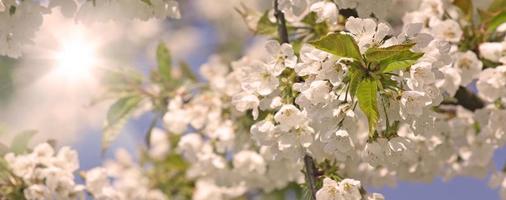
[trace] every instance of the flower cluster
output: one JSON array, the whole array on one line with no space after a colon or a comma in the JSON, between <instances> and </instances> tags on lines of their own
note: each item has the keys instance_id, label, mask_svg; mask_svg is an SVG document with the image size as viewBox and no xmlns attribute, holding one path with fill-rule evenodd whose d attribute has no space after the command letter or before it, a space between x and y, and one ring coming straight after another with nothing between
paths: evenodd
<instances>
[{"instance_id":1,"label":"flower cluster","mask_svg":"<svg viewBox=\"0 0 506 200\"><path fill-rule=\"evenodd\" d=\"M506 176L504 171L502 172L496 172L493 174L492 175L490 179L489 186L492 188L499 188L500 198L502 199L506 199Z\"/></svg>"},{"instance_id":2,"label":"flower cluster","mask_svg":"<svg viewBox=\"0 0 506 200\"><path fill-rule=\"evenodd\" d=\"M48 9L32 1L24 1L18 5L16 0L3 0L2 6L4 9L0 10L0 26L5 28L0 29L0 55L5 55L16 58L22 55L22 47L23 47L31 43L37 29L42 25L43 19L43 13L48 12Z\"/></svg>"},{"instance_id":3,"label":"flower cluster","mask_svg":"<svg viewBox=\"0 0 506 200\"><path fill-rule=\"evenodd\" d=\"M394 185L399 180L430 181L438 175L448 179L458 175L484 177L489 171L495 150L504 145L504 130L499 123L504 113L496 100L502 96L501 66L484 69L483 54L500 56L485 58L497 63L503 54L480 49L487 44L501 50L496 43L471 44L478 48L468 48L463 43L467 36L463 30L470 25L461 19L465 17L459 7L436 0L423 0L417 10L406 13L399 28L372 18L349 17L345 21L338 17L339 10L348 7L326 1L280 1L279 5L286 15L289 24L308 24L327 31L323 33L313 32L307 37L294 36L296 41L302 39L302 44L267 41L263 46L228 65L221 57L214 56L200 69L209 87L195 91L192 87L184 86L169 100L168 111L164 117L167 129L176 134L183 134L177 149L190 164L188 176L197 181L195 198L213 194L217 198L232 198L259 188L267 192L285 187L292 182L303 182L304 156L309 155L315 159L317 168L326 163L333 163L332 173L359 180L366 186ZM478 88L477 94L489 105L474 108L447 102L470 89L465 88L475 83ZM259 20L258 29L266 28L273 17ZM270 174L282 170L286 176L272 180ZM343 186L336 183L328 190L341 191ZM487 98L485 93L496 96ZM311 36L314 42L306 42ZM335 191L332 195L344 195ZM369 198L381 198L378 194ZM311 13L315 14L316 19L311 18Z\"/></svg>"},{"instance_id":4,"label":"flower cluster","mask_svg":"<svg viewBox=\"0 0 506 200\"><path fill-rule=\"evenodd\" d=\"M151 188L149 179L144 174L144 170L136 164L126 150L121 149L116 152L116 160L106 162L103 167L97 167L87 171L84 174L84 178L86 182L86 190L96 199L110 200L115 199L121 200L134 199L159 200L166 200L167 198L160 190Z\"/></svg>"},{"instance_id":5,"label":"flower cluster","mask_svg":"<svg viewBox=\"0 0 506 200\"><path fill-rule=\"evenodd\" d=\"M303 156L309 154L319 162L327 161L337 162L339 174L364 181L365 185L381 186L395 184L397 180L429 181L438 175L448 179L458 175L485 177L492 163L492 156L495 150L504 145L504 129L495 124L502 116L502 109L493 104L478 108L449 105L446 101L466 90L467 86L477 81L478 95L492 103L502 96L501 66L484 70L483 57L475 49L463 47L464 27L469 25L461 20L464 16L458 7L440 1L424 0L417 10L407 13L403 18L404 24L397 33L386 23L378 23L375 19L350 17L343 22L335 19L338 12L335 4L323 1L306 4L294 1L280 1L281 8L287 15L299 13L298 21L303 19L307 10L315 12L317 16L317 23L324 23L330 26L341 23L342 27L331 27L342 33L332 33L313 43L304 43L296 49L292 44L269 41L264 44L264 54L251 54L231 63L231 71L222 63L217 63L213 60L202 67L203 74L208 79L211 90L204 92L209 105L214 98L227 112L216 111L216 107L207 107L207 115L215 116L219 113L227 118L220 120L235 128L235 133L230 135L237 137L244 117L249 117L253 120L249 133L268 170L272 168L272 161L282 160L286 169L290 166L303 166ZM200 145L206 143L204 138L190 140L200 141L199 147L183 150L197 155L196 151L221 152L224 148L220 138L208 131L207 125L194 126L193 120L204 117L200 114L190 114L185 122L181 117L176 117L176 113L191 113L204 104L193 104L203 96L197 95L184 105L180 104L177 109L169 105L169 115L165 116L168 126L185 127L190 123L194 129L203 130L204 137L218 140L204 149ZM357 45L357 50L341 51L325 45L338 39L350 40ZM240 144L249 149L252 143L238 144L237 138L226 143L230 148L224 152L238 156ZM203 157L213 158L211 163L217 168L227 168L229 159L211 154ZM367 71L356 86L353 80L361 71ZM193 163L209 162L192 155ZM372 88L372 97L363 97L363 93ZM361 102L368 101L374 105L370 108ZM492 97L488 98L484 94L488 88ZM194 133L183 137L201 137ZM184 102L183 97L176 97L177 102ZM291 24L298 19L288 17ZM382 84L367 83L371 79ZM398 54L385 55L387 50ZM501 53L488 51L488 55ZM231 133L220 129L219 133ZM498 62L500 58L489 59Z\"/></svg>"},{"instance_id":6,"label":"flower cluster","mask_svg":"<svg viewBox=\"0 0 506 200\"><path fill-rule=\"evenodd\" d=\"M258 99L254 96L249 97L245 95L239 99L232 94L237 94L241 88L234 84L226 84L236 81L236 73L230 72L227 65L223 63L222 58L214 56L208 62L201 67L202 74L210 83L210 89L195 95L187 88L183 87L169 103L167 112L163 118L167 129L172 134L178 135L184 133L178 143L176 149L190 165L186 175L196 181L196 188L195 199L209 199L209 195L217 199L225 199L237 197L243 195L251 188L262 188L268 191L283 188L292 181L302 182L303 176L300 172L301 165L289 166L284 165L284 160L272 159L266 159L268 151L258 151L250 138L249 131L253 118L238 111L232 102L245 100L244 105L237 105L238 110L242 106L246 111L250 105L258 103ZM286 174L281 178L273 178L280 173ZM252 79L263 78L252 75Z\"/></svg>"},{"instance_id":7,"label":"flower cluster","mask_svg":"<svg viewBox=\"0 0 506 200\"><path fill-rule=\"evenodd\" d=\"M179 18L180 14L178 8L178 3L174 0L151 0L147 1L133 0L96 0L94 1L86 1L79 6L80 8L75 15L76 15L77 20L86 22L91 21L106 21L110 20L117 21L131 20L134 19L147 20L151 18L157 18L164 19L168 17Z\"/></svg>"},{"instance_id":8,"label":"flower cluster","mask_svg":"<svg viewBox=\"0 0 506 200\"><path fill-rule=\"evenodd\" d=\"M29 200L58 199L84 199L84 186L74 183L74 172L79 169L79 165L77 152L67 147L62 147L57 153L49 143L41 143L35 147L31 153L18 155L11 153L6 154L4 158L9 168L14 176L14 180L18 179L21 181L12 183L17 185L26 187L23 191L25 198Z\"/></svg>"},{"instance_id":9,"label":"flower cluster","mask_svg":"<svg viewBox=\"0 0 506 200\"><path fill-rule=\"evenodd\" d=\"M357 199L379 200L385 198L380 194L367 194L365 187L394 185L399 181L429 182L438 177L450 179L456 176L484 177L491 171L494 151L506 145L506 89L506 51L503 22L493 16L497 8L481 13L484 25L476 26L473 20L473 11L455 1L437 0L421 0L419 7L404 13L401 24L389 24L385 8L392 1L340 1L278 0L274 12L268 11L261 17L241 13L249 23L255 22L255 33L269 36L278 35L281 41L271 40L257 42L245 55L234 60L224 56L214 55L200 67L203 83L184 65L173 68L168 51L162 44L157 50L158 68L152 74L149 84L155 85L156 91L145 91L141 84L117 101L110 115L116 116L115 110L121 110L117 121L125 121L133 106L148 101L154 112L162 113L163 127L155 128L157 117L147 139L149 145L145 153L149 164L136 164L125 151L119 151L115 160L85 172L86 190L96 199L166 199L175 192L187 195L183 189L192 188L192 199L231 199L257 194L302 189L297 185L305 183L317 200ZM40 173L27 173L39 168L50 169L56 162L28 165L24 158L41 157L55 159L75 155L63 149L53 158L52 148L44 143L28 155L15 156L11 153L6 156L10 169L29 186L24 191L26 198L39 194L70 195L85 190L70 181L77 165L55 167L66 172L65 181L39 177ZM135 18L164 17L177 13L174 1L130 1L87 1L80 9L94 9L106 19L114 19L108 11L123 8L134 13ZM491 187L499 187L503 200L505 196L504 173L496 172L491 179ZM182 175L185 179L179 191L166 182L178 181ZM174 180L150 180L157 175ZM32 188L33 184L46 189Z\"/></svg>"},{"instance_id":10,"label":"flower cluster","mask_svg":"<svg viewBox=\"0 0 506 200\"><path fill-rule=\"evenodd\" d=\"M54 9L58 8L65 17L74 18L78 21L83 22L107 21L110 20L121 21L134 19L147 20L151 18L159 18L164 19L168 17L179 18L180 16L177 2L173 0L151 0L147 1L135 0L117 0L113 1L107 0L80 1L74 0L51 0L46 3L39 1L30 1L0 0L0 26L3 27L0 31L0 55L5 55L10 57L17 58L21 56L25 48L27 48L33 43L32 39L34 38L36 32L42 24L44 15L51 13Z\"/></svg>"},{"instance_id":11,"label":"flower cluster","mask_svg":"<svg viewBox=\"0 0 506 200\"><path fill-rule=\"evenodd\" d=\"M339 182L337 182L329 178L325 178L323 181L323 185L320 190L316 194L316 200L333 200L337 199L356 200L366 199L369 200L382 200L384 199L383 195L377 193L373 193L368 195L364 198L363 197L362 190L360 181L355 180L351 179L345 179Z\"/></svg>"},{"instance_id":12,"label":"flower cluster","mask_svg":"<svg viewBox=\"0 0 506 200\"><path fill-rule=\"evenodd\" d=\"M352 0L321 1L301 0L280 0L280 9L284 11L285 14L289 16L289 18L295 18L305 14L309 11L318 11L319 15L325 13L325 18L327 18L333 22L337 20L338 9L355 9L359 17L368 17L374 15L380 18L385 18L391 8L393 1L391 0L368 1Z\"/></svg>"}]
</instances>

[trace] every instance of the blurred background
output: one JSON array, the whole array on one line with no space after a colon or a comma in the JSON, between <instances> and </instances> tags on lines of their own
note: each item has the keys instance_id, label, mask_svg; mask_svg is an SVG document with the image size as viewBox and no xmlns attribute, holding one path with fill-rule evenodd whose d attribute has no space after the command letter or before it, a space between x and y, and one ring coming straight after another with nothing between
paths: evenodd
<instances>
[{"instance_id":1,"label":"blurred background","mask_svg":"<svg viewBox=\"0 0 506 200\"><path fill-rule=\"evenodd\" d=\"M187 61L198 74L200 66L206 62L211 55L218 53L226 55L229 59L233 59L255 48L262 48L262 43L266 38L255 37L248 29L243 20L235 9L244 6L261 11L270 8L272 2L268 0L181 0L180 4L182 17L178 20L159 20L120 22L103 22L91 24L76 24L74 20L65 18L57 9L44 17L44 23L37 33L33 44L23 49L24 55L19 60L0 56L0 142L7 143L20 131L33 129L39 131L31 142L35 143L51 139L57 140L59 145L70 145L79 151L81 167L84 170L94 167L113 156L115 149L125 148L135 154L135 149L144 145L144 138L152 118L152 114L140 114L131 119L118 138L104 155L101 154L101 138L102 128L108 108L112 102L105 101L95 102L101 98L102 90L94 70L86 67L92 64L109 68L129 66L137 69L146 74L155 64L155 55L157 43L164 42L169 48L175 61ZM418 183L402 182L392 188L370 188L368 190L383 193L386 199L397 200L454 199L465 200L488 199L499 199L498 192L487 187L487 179L465 178L460 177L447 181L437 179L430 183ZM497 150L494 160L497 168L501 168L506 160L506 149ZM395 0L394 6L416 5L416 0ZM392 21L399 21L402 14L392 10ZM475 0L478 6L486 7L489 1Z\"/></svg>"}]
</instances>

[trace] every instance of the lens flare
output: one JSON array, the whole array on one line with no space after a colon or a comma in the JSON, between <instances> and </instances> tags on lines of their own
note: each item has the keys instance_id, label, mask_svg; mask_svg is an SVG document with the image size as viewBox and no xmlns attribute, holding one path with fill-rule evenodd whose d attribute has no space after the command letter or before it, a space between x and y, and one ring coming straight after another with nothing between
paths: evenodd
<instances>
[{"instance_id":1,"label":"lens flare","mask_svg":"<svg viewBox=\"0 0 506 200\"><path fill-rule=\"evenodd\" d=\"M98 64L97 59L96 50L92 42L86 38L83 34L79 33L71 36L61 41L60 49L56 52L54 56L55 62L54 70L53 72L61 78L65 80L74 82L77 81L82 81L90 77L94 67Z\"/></svg>"}]
</instances>

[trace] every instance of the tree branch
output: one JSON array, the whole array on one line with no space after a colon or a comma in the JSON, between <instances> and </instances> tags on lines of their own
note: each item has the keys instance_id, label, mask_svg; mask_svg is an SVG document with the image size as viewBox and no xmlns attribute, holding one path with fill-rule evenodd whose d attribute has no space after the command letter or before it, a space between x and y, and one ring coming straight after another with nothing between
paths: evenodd
<instances>
[{"instance_id":1,"label":"tree branch","mask_svg":"<svg viewBox=\"0 0 506 200\"><path fill-rule=\"evenodd\" d=\"M475 111L476 110L484 107L485 105L484 101L480 98L474 93L468 89L464 87L460 86L455 95L454 94L454 99L442 101L441 105L459 105L471 111Z\"/></svg>"},{"instance_id":2,"label":"tree branch","mask_svg":"<svg viewBox=\"0 0 506 200\"><path fill-rule=\"evenodd\" d=\"M478 109L482 108L486 105L485 104L482 99L479 98L476 94L472 92L468 89L464 87L460 86L455 95L455 97L457 100L457 104L460 105L469 110L474 111Z\"/></svg>"},{"instance_id":3,"label":"tree branch","mask_svg":"<svg viewBox=\"0 0 506 200\"><path fill-rule=\"evenodd\" d=\"M311 200L316 200L316 194L317 190L316 185L316 179L317 173L314 161L312 157L306 154L304 157L305 172L306 180L308 186L311 193Z\"/></svg>"},{"instance_id":4,"label":"tree branch","mask_svg":"<svg viewBox=\"0 0 506 200\"><path fill-rule=\"evenodd\" d=\"M274 0L274 9L275 13L274 14L277 20L276 21L278 29L278 33L280 40L281 43L289 43L288 33L285 19L284 14L280 9L279 11L279 5L278 0Z\"/></svg>"},{"instance_id":5,"label":"tree branch","mask_svg":"<svg viewBox=\"0 0 506 200\"><path fill-rule=\"evenodd\" d=\"M311 200L316 200L316 194L317 190L316 183L317 171L313 158L309 155L305 154L304 157L304 161L306 181L308 185L309 189L311 193ZM279 8L279 5L278 0L274 0L274 8L278 33L280 40L281 43L289 43L289 38L285 19L284 14Z\"/></svg>"},{"instance_id":6,"label":"tree branch","mask_svg":"<svg viewBox=\"0 0 506 200\"><path fill-rule=\"evenodd\" d=\"M339 14L343 16L343 17L347 19L347 18L352 17L358 17L358 14L356 10L354 9L339 9Z\"/></svg>"}]
</instances>

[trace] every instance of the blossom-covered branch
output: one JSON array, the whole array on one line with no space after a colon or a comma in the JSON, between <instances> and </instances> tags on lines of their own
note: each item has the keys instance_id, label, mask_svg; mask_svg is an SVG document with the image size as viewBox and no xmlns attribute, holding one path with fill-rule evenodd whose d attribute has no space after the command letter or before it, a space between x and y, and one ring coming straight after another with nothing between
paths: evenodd
<instances>
[{"instance_id":1,"label":"blossom-covered branch","mask_svg":"<svg viewBox=\"0 0 506 200\"><path fill-rule=\"evenodd\" d=\"M267 39L253 41L246 54L231 58L216 54L198 69L201 76L197 76L185 62L174 62L171 52L163 43L156 47L156 65L147 77L134 70L123 68L107 68L100 76L106 95L114 101L107 114L102 147L105 152L128 120L139 112L157 113L162 123L152 122L145 137L149 144L139 149L136 160L125 150L118 150L115 158L89 170L80 172L85 182L81 185L75 182L75 174L78 170L77 153L68 147L59 148L44 142L31 149L7 147L0 160L0 196L25 199L79 199L85 194L97 199L180 199L213 200L251 198L284 198L290 193L301 199L306 189L315 200L382 200L384 195L366 192L366 188L390 186L400 181L430 182L439 176L446 180L458 176L484 177L493 172L489 185L499 188L502 200L506 198L505 175L499 170L492 171L494 151L506 145L506 45L505 0L496 0L485 10L478 12L469 0L421 0L419 4L404 8L397 1L383 0L374 1L274 0L267 10L257 10L244 6L239 11L251 30ZM98 1L85 1L81 8L97 9L99 14L106 14L107 5L132 9L132 14L125 19L176 16L175 1L158 0ZM12 14L0 11L0 20L27 13L22 6L35 4L30 1L14 1L0 0L8 11L14 5L16 12ZM88 15L90 21L108 17ZM17 35L17 29L13 29L8 35Z\"/></svg>"}]
</instances>

